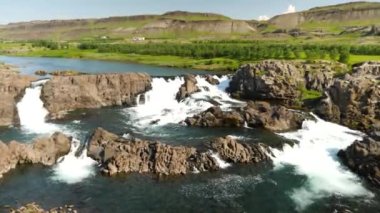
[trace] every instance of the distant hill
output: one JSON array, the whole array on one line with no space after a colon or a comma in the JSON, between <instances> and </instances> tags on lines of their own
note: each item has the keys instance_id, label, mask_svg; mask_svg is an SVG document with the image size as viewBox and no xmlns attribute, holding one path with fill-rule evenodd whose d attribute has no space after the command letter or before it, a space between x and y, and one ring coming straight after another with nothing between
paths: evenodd
<instances>
[{"instance_id":1,"label":"distant hill","mask_svg":"<svg viewBox=\"0 0 380 213\"><path fill-rule=\"evenodd\" d=\"M279 15L272 18L268 22L279 28L287 29L298 28L309 31L316 30L323 30L327 32L339 32L344 31L346 27L376 25L380 24L380 3L374 2L354 2L352 3L348 3L322 7L318 7L305 11L295 13Z\"/></svg>"},{"instance_id":2,"label":"distant hill","mask_svg":"<svg viewBox=\"0 0 380 213\"><path fill-rule=\"evenodd\" d=\"M147 15L105 18L99 19L56 20L48 21L38 21L15 23L0 27L0 39L27 40L42 39L72 40L98 37L129 38L136 36L141 36L157 38L175 38L182 37L187 38L207 36L228 36L236 34L249 34L255 32L255 28L245 21L235 20L222 15L210 13L196 13L180 11L176 11L166 13L162 15Z\"/></svg>"},{"instance_id":3,"label":"distant hill","mask_svg":"<svg viewBox=\"0 0 380 213\"><path fill-rule=\"evenodd\" d=\"M380 35L380 3L372 2L354 2L343 4L312 8L312 9L295 13L279 15L272 18L268 21L260 22L253 20L235 20L223 15L211 13L202 13L179 11L168 12L161 15L145 15L91 19L37 21L16 23L0 26L0 40L35 40L39 39L52 40L75 40L109 38L114 39L130 39L134 37L145 37L149 39L216 39L262 38L273 38L295 36L313 37L347 35L355 34L355 36Z\"/></svg>"}]
</instances>

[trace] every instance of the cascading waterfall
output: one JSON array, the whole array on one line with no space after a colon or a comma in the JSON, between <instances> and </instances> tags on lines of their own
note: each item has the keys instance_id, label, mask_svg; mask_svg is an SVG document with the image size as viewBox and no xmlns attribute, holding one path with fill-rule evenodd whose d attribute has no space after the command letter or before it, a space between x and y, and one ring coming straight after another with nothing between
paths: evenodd
<instances>
[{"instance_id":1,"label":"cascading waterfall","mask_svg":"<svg viewBox=\"0 0 380 213\"><path fill-rule=\"evenodd\" d=\"M59 131L66 133L68 135L75 135L75 131L71 131L57 125L46 122L45 118L47 117L49 112L44 108L42 100L40 98L42 87L48 80L40 80L32 83L32 87L26 89L25 94L21 101L17 105L19 115L22 128L23 129L28 132L36 134L47 134ZM81 145L77 139L72 139L71 149L69 154L59 159L57 164L53 167L53 175L52 179L70 184L79 182L84 179L94 174L94 165L97 163L87 156L87 152L86 148L78 157L76 154Z\"/></svg>"},{"instance_id":2,"label":"cascading waterfall","mask_svg":"<svg viewBox=\"0 0 380 213\"><path fill-rule=\"evenodd\" d=\"M177 77L174 79L154 78L152 82L152 90L145 94L145 103L132 108L129 108L125 110L130 119L130 124L139 128L145 128L149 127L153 124L161 126L173 123L178 123L182 121L187 117L191 116L204 111L210 107L215 106L211 103L217 102L223 110L227 110L231 107L236 106L243 106L244 103L229 97L225 90L229 83L229 80L227 76L221 78L215 77L220 81L220 85L212 85L206 81L204 77L196 76L197 84L201 91L192 95L180 102L177 101L175 97L180 87L184 82L183 77Z\"/></svg>"},{"instance_id":3,"label":"cascading waterfall","mask_svg":"<svg viewBox=\"0 0 380 213\"><path fill-rule=\"evenodd\" d=\"M45 119L49 112L44 108L42 100L40 98L42 86L48 80L41 80L32 83L32 87L26 89L25 94L21 101L17 105L18 112L22 128L29 132L33 133L42 134L51 133L58 130L57 126L52 124L46 123Z\"/></svg>"},{"instance_id":4,"label":"cascading waterfall","mask_svg":"<svg viewBox=\"0 0 380 213\"><path fill-rule=\"evenodd\" d=\"M69 153L65 156L61 157L58 161L58 163L54 166L52 179L57 181L64 182L68 184L74 184L80 182L86 178L95 175L95 169L96 161L87 156L87 150L85 147L82 152L77 157L78 151L81 147L81 142L73 138L71 145L71 149Z\"/></svg>"},{"instance_id":5,"label":"cascading waterfall","mask_svg":"<svg viewBox=\"0 0 380 213\"><path fill-rule=\"evenodd\" d=\"M308 120L303 123L303 128L295 132L285 133L279 134L286 138L300 142L295 146L285 145L282 151L278 150L272 150L276 157L273 158L276 171L286 165L293 165L296 173L307 176L308 180L303 186L292 191L290 196L298 207L298 210L302 210L311 204L316 200L333 195L340 195L348 197L354 197L369 198L373 195L364 188L359 178L341 165L337 158L336 154L340 149L344 149L356 140L361 139L364 135L360 132L351 130L345 127L321 120L315 116L315 120Z\"/></svg>"}]
</instances>

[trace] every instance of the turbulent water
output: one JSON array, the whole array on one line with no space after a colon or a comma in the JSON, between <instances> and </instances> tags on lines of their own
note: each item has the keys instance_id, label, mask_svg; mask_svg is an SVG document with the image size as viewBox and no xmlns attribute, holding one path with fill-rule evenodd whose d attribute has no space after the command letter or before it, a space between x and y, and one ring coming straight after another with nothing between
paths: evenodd
<instances>
[{"instance_id":1,"label":"turbulent water","mask_svg":"<svg viewBox=\"0 0 380 213\"><path fill-rule=\"evenodd\" d=\"M362 133L318 119L305 121L302 129L295 132L283 133L278 135L254 129L206 129L185 127L181 122L187 117L202 112L217 102L225 111L234 106L243 106L244 103L233 99L224 91L230 80L226 77L219 78L221 84L217 86L211 85L201 77L197 77L198 85L201 91L180 102L175 101L176 93L184 81L182 76L170 79L154 78L152 84L153 89L145 94L142 102L135 107L123 109L105 109L82 111L67 116L69 120L56 123L46 122L47 112L40 98L42 82L38 82L26 90L25 95L17 106L21 122L21 129L14 128L0 132L0 140L8 140L28 134L41 135L58 131L75 136L70 153L58 160L57 164L51 168L28 167L15 170L0 183L0 205L17 205L21 203L35 201L49 207L71 203L76 205L83 212L146 212L161 211L206 212L212 209L216 212L333 212L330 207L341 206L367 212L375 212L380 210L378 192L374 189L365 185L357 176L347 170L336 157L337 151L346 147L354 141L363 137ZM197 144L202 144L213 137L230 135L248 143L262 142L267 144L280 143L285 140L293 140L297 143L293 146L285 145L283 149L274 149L273 165L234 165L223 161L217 154L213 154L221 169L219 172L197 173L182 177L156 181L150 177L135 174L110 178L99 175L95 162L86 156L86 149L80 152L92 130L98 126L123 134L125 138L134 135L162 141L173 144L193 146Z\"/></svg>"},{"instance_id":2,"label":"turbulent water","mask_svg":"<svg viewBox=\"0 0 380 213\"><path fill-rule=\"evenodd\" d=\"M276 156L274 159L275 169L280 169L284 164L293 165L297 173L307 176L307 181L299 188L293 189L290 195L297 205L298 209L302 210L314 202L318 199L336 194L343 196L369 198L373 197L373 194L366 189L362 184L359 178L341 165L337 158L336 153L341 149L345 149L353 142L362 138L363 134L335 124L327 122L315 117L315 120L309 120L304 122L302 128L295 132L280 134L289 139L298 141L298 143L292 147L286 144L282 151L274 150Z\"/></svg>"}]
</instances>

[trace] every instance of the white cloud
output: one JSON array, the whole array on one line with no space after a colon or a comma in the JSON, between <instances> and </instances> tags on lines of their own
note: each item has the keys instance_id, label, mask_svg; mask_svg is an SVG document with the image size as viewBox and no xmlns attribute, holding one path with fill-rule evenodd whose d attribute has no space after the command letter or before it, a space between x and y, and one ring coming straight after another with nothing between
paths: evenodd
<instances>
[{"instance_id":1,"label":"white cloud","mask_svg":"<svg viewBox=\"0 0 380 213\"><path fill-rule=\"evenodd\" d=\"M284 14L293 13L297 12L296 11L296 9L294 5L290 4L288 7L287 11L284 12Z\"/></svg>"},{"instance_id":2,"label":"white cloud","mask_svg":"<svg viewBox=\"0 0 380 213\"><path fill-rule=\"evenodd\" d=\"M258 17L258 20L261 21L266 21L270 19L269 17L265 15L262 15Z\"/></svg>"}]
</instances>

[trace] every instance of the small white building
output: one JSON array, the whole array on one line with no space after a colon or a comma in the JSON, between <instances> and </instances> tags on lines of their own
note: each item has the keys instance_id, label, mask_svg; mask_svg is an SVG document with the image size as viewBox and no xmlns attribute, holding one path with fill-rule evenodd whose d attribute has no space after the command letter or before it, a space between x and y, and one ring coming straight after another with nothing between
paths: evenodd
<instances>
[{"instance_id":1,"label":"small white building","mask_svg":"<svg viewBox=\"0 0 380 213\"><path fill-rule=\"evenodd\" d=\"M132 40L136 42L143 41L145 41L145 37L133 37Z\"/></svg>"}]
</instances>

